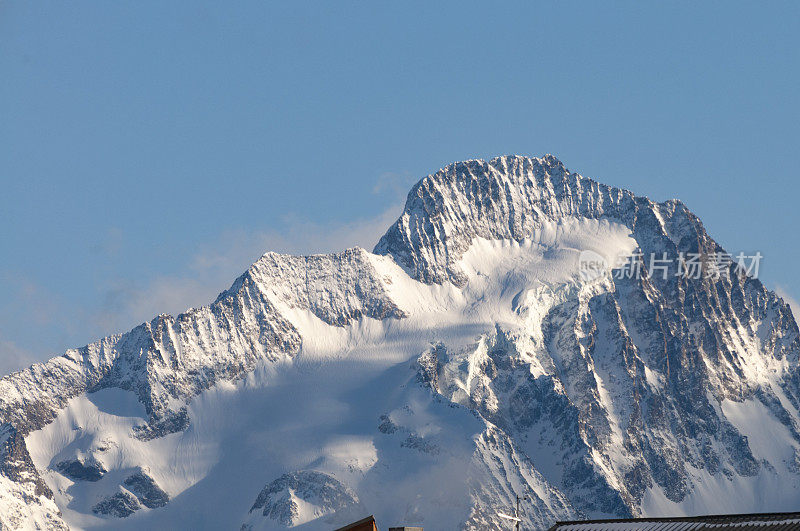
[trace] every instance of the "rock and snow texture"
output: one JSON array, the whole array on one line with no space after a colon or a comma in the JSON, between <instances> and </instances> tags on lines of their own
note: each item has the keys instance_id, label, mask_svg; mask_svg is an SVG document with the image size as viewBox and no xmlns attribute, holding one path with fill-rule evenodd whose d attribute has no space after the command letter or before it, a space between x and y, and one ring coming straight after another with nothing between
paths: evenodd
<instances>
[{"instance_id":1,"label":"rock and snow texture","mask_svg":"<svg viewBox=\"0 0 800 531\"><path fill-rule=\"evenodd\" d=\"M26 448L25 442L19 431L7 423L0 425L0 499L0 529L68 529L60 517L61 513L53 500L53 494L39 475Z\"/></svg>"},{"instance_id":2,"label":"rock and snow texture","mask_svg":"<svg viewBox=\"0 0 800 531\"><path fill-rule=\"evenodd\" d=\"M358 498L354 492L330 475L314 471L299 471L283 475L265 486L258 496L249 512L248 522L242 525L242 531L253 531L257 529L284 528L296 527L304 523L320 520L329 526L343 526L358 519L365 509L361 507Z\"/></svg>"},{"instance_id":3,"label":"rock and snow texture","mask_svg":"<svg viewBox=\"0 0 800 531\"><path fill-rule=\"evenodd\" d=\"M305 257L265 254L210 305L176 316L162 315L124 335L112 336L0 379L0 524L10 528L159 528L328 529L335 523L372 513L388 525L422 525L429 529L503 529L498 512L511 512L516 494L530 496L522 505L525 528L547 528L556 518L794 510L800 502L800 338L789 306L758 282L732 267L729 275L697 279L675 276L678 253L724 253L682 202L657 203L569 172L558 159L546 158L507 157L454 164L420 181L411 191L404 211L371 253L362 249ZM578 270L578 254L587 249L607 258L634 253L667 255L672 265L667 277L617 278L609 273L587 279Z\"/></svg>"}]
</instances>

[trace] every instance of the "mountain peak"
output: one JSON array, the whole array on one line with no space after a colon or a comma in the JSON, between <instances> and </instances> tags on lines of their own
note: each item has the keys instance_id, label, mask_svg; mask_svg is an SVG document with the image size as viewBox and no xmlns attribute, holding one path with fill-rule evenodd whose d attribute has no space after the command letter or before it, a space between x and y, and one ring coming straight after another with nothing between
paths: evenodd
<instances>
[{"instance_id":1,"label":"mountain peak","mask_svg":"<svg viewBox=\"0 0 800 531\"><path fill-rule=\"evenodd\" d=\"M573 216L595 219L604 216L628 222L638 200L631 192L603 185L568 170L560 160L549 154L540 158L517 156L500 156L487 161L476 159L451 164L419 181L410 191L403 213L376 245L374 253L391 255L417 279L425 282L440 283L449 280L460 286L464 283L464 277L455 264L476 237L494 240L503 239L521 241L531 237L543 222Z\"/></svg>"},{"instance_id":2,"label":"mountain peak","mask_svg":"<svg viewBox=\"0 0 800 531\"><path fill-rule=\"evenodd\" d=\"M657 203L570 172L556 157L508 156L454 163L422 179L411 190L404 211L371 253L359 248L304 257L267 252L211 304L173 317L164 314L122 335L111 336L0 380L0 471L0 527L96 526L142 528L200 527L258 529L324 529L353 510L439 529L494 529L505 525L497 515L526 493L522 512L526 528L546 528L556 520L588 515L679 514L700 507L749 510L784 510L800 500L800 371L800 332L786 304L754 279L730 270L717 278L663 275L585 277L576 270L582 251L668 256L691 251L708 257L722 251L695 216L677 201ZM196 518L186 522L188 504Z\"/></svg>"}]
</instances>

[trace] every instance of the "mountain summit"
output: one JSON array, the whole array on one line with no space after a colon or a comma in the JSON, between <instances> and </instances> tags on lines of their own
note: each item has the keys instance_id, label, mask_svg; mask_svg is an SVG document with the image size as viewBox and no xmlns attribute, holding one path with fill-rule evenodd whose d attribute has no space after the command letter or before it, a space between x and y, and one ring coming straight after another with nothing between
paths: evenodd
<instances>
[{"instance_id":1,"label":"mountain summit","mask_svg":"<svg viewBox=\"0 0 800 531\"><path fill-rule=\"evenodd\" d=\"M329 529L372 513L382 521L444 529L500 529L517 495L522 496L524 526L544 529L558 519L794 510L800 500L800 332L788 306L708 235L699 219L679 201L656 202L575 174L550 154L542 158L508 157L455 163L423 179L411 189L403 212L371 252L357 248L329 255L295 256L266 253L211 304L177 316L161 315L123 335L111 336L0 380L0 525L11 528Z\"/></svg>"}]
</instances>

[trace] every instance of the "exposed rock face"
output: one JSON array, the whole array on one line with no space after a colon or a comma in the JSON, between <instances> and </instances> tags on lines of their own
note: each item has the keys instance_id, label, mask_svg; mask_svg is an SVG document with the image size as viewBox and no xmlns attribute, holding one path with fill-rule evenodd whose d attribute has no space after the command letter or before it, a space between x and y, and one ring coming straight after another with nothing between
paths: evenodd
<instances>
[{"instance_id":1,"label":"exposed rock face","mask_svg":"<svg viewBox=\"0 0 800 531\"><path fill-rule=\"evenodd\" d=\"M61 519L61 513L53 500L53 493L38 474L25 445L24 439L16 428L7 423L0 425L0 529L28 529L35 528L61 530L69 529Z\"/></svg>"},{"instance_id":2,"label":"exposed rock face","mask_svg":"<svg viewBox=\"0 0 800 531\"><path fill-rule=\"evenodd\" d=\"M362 249L354 248L333 255L288 256L271 253L266 254L250 268L248 274L277 300L283 302L289 307L309 310L326 323L337 326L344 326L362 317L367 317L380 320L388 318L403 318L405 315L390 298L383 282L379 277L369 258L369 253Z\"/></svg>"},{"instance_id":3,"label":"exposed rock face","mask_svg":"<svg viewBox=\"0 0 800 531\"><path fill-rule=\"evenodd\" d=\"M170 409L170 401L188 399L218 381L237 378L251 370L257 360L297 354L301 342L296 330L278 313L248 272L210 306L191 310L176 317L162 315L122 336L111 336L77 350L70 350L63 356L10 375L0 380L0 415L26 433L46 425L70 398L85 392L110 387L116 387L136 392L155 425L165 417L181 416L179 407L177 411Z\"/></svg>"},{"instance_id":4,"label":"exposed rock face","mask_svg":"<svg viewBox=\"0 0 800 531\"><path fill-rule=\"evenodd\" d=\"M176 412L168 411L160 418L147 424L136 426L133 429L135 437L143 441L147 441L186 430L190 423L189 415L185 406Z\"/></svg>"},{"instance_id":5,"label":"exposed rock face","mask_svg":"<svg viewBox=\"0 0 800 531\"><path fill-rule=\"evenodd\" d=\"M475 237L521 241L533 237L545 222L572 216L613 219L629 227L643 255L668 258L667 276L633 278L607 278L600 292L584 291L549 309L534 335L541 338L535 345L526 344L502 331L490 338L478 370L484 381L469 397L459 396L460 390L442 390L450 397L470 405L495 424L523 434L544 422L549 431L560 431L553 443L573 447L575 452L564 468L566 482L561 485L582 510L637 514L644 493L656 484L671 501L681 501L689 494L689 468L747 477L757 474L761 466L753 456L745 438L718 412L720 401L757 399L793 433L797 433L799 330L786 303L733 265L720 278L689 278L676 276L679 253L699 253L706 258L725 251L709 237L699 220L677 200L658 204L572 173L554 158L500 157L489 162L475 161L455 164L422 180L410 193L404 214L376 246L376 252L390 254L423 282L466 282L457 263ZM592 451L604 453L610 467L619 466L616 478L605 479L598 466L587 465ZM443 352L440 348L423 358L425 379L437 390L442 386L432 355ZM781 376L765 387L755 375L765 369ZM530 357L546 372L537 378L532 375ZM612 457L612 452L624 455L624 460Z\"/></svg>"},{"instance_id":6,"label":"exposed rock face","mask_svg":"<svg viewBox=\"0 0 800 531\"><path fill-rule=\"evenodd\" d=\"M156 509L165 506L169 501L170 497L145 470L141 469L125 478L122 485L115 486L116 492L107 496L91 508L93 514L109 517L118 518L127 518L143 507L150 509ZM73 464L81 462L76 460L69 463ZM91 481L97 481L101 478L87 480Z\"/></svg>"},{"instance_id":7,"label":"exposed rock face","mask_svg":"<svg viewBox=\"0 0 800 531\"><path fill-rule=\"evenodd\" d=\"M125 488L135 495L143 506L152 509L165 506L169 500L169 495L156 484L155 480L142 470L132 475L125 479L124 484Z\"/></svg>"},{"instance_id":8,"label":"exposed rock face","mask_svg":"<svg viewBox=\"0 0 800 531\"><path fill-rule=\"evenodd\" d=\"M537 378L531 374L530 365L521 361L512 339L500 330L485 338L472 350L450 356L441 344L420 357L420 380L452 401L469 407L500 429L504 437L510 436L531 454L552 453L559 462L559 470L550 472L550 481L557 480L556 486L567 495L572 505L584 513L598 513L630 516L631 511L618 491L611 486L602 472L595 467L592 458L592 446L584 441L581 431L581 412L564 393L559 381L548 374ZM471 394L467 395L457 382L465 370L471 372L473 380ZM531 453L530 438L540 447Z\"/></svg>"},{"instance_id":9,"label":"exposed rock face","mask_svg":"<svg viewBox=\"0 0 800 531\"><path fill-rule=\"evenodd\" d=\"M125 334L109 337L0 379L1 458L0 463L0 520L6 527L62 526L56 502L64 504L62 475L74 482L68 489L105 489L103 500L75 510L134 520L169 513L173 485L202 481L225 451L208 442L229 418L245 414L250 402L237 403L241 410L214 412L202 410L217 394L252 392L256 420L266 414L288 438L305 425L302 406L323 404L331 410L320 422L342 422L336 435L349 437L343 451L336 437L308 443L302 436L282 443L287 462L309 454L318 458L269 473L271 478L296 468L264 487L246 517L245 528L305 525L324 528L368 499L377 509L416 523L431 521L431 510L451 515L439 527L500 528L497 512L509 507L518 492L526 491L524 525L545 529L555 518L608 515L626 516L714 508L725 499L745 501L758 491L778 508L800 503L800 332L787 304L732 263L716 275L694 278L676 274L680 256L697 253L705 263L724 251L706 232L702 224L680 201L655 202L574 174L551 155L540 158L513 157L457 163L423 179L411 191L404 211L371 253L360 249L303 258L266 253L210 305L175 316L162 315ZM666 275L580 277L568 257L607 238L620 248L667 260ZM113 424L114 429L84 429L76 419L92 404L71 405L91 392L116 388L132 392L144 407L144 418L93 410L89 418ZM406 497L390 502L376 492L391 475L415 466L428 483L464 480L464 496L419 501L405 476L390 487ZM106 439L122 470L90 460L52 460L69 443L79 450ZM263 406L260 392L276 385L277 367L296 367L292 398L280 409ZM330 371L353 350L359 353L337 377L352 389L334 399L317 393L337 391L314 373ZM40 447L26 447L26 439L57 425L60 431ZM179 473L162 464L183 452L194 452ZM446 420L464 431L444 437L435 423ZM237 432L223 441L233 445L250 434ZM370 412L348 417L351 407ZM145 471L159 463L159 474ZM348 453L358 442L361 454Z\"/></svg>"},{"instance_id":10,"label":"exposed rock face","mask_svg":"<svg viewBox=\"0 0 800 531\"><path fill-rule=\"evenodd\" d=\"M30 484L33 488L33 495L52 498L53 494L46 484L39 477L25 445L24 439L14 427L8 424L3 424L0 429L0 473L11 481Z\"/></svg>"},{"instance_id":11,"label":"exposed rock face","mask_svg":"<svg viewBox=\"0 0 800 531\"><path fill-rule=\"evenodd\" d=\"M640 210L651 210L656 206L646 198L637 198L631 192L603 185L568 171L560 161L549 155L541 159L522 157L498 157L490 161L474 160L453 164L421 180L410 191L403 214L381 239L374 250L376 254L391 254L397 262L407 267L413 277L425 282L441 283L449 280L461 286L466 280L457 263L476 237L492 240L508 240L521 241L532 236L545 220L551 221L573 216L595 219L605 217L622 221L633 228Z\"/></svg>"},{"instance_id":12,"label":"exposed rock face","mask_svg":"<svg viewBox=\"0 0 800 531\"><path fill-rule=\"evenodd\" d=\"M95 506L92 510L95 514L104 515L120 518L124 518L131 515L140 508L140 503L136 496L122 488L119 492L103 500Z\"/></svg>"},{"instance_id":13,"label":"exposed rock face","mask_svg":"<svg viewBox=\"0 0 800 531\"><path fill-rule=\"evenodd\" d=\"M490 427L476 439L476 449L470 463L476 471L470 478L470 491L473 502L471 514L462 527L470 530L493 529L506 529L509 522L498 516L498 509L511 508L510 504L498 507L497 500L514 500L519 490L516 485L526 484L525 493L529 498L521 500L521 512L524 516L526 524L532 529L543 528L555 520L569 518L577 518L581 514L574 511L568 498L552 486L536 469L527 456L517 450L512 440L502 430Z\"/></svg>"},{"instance_id":14,"label":"exposed rock face","mask_svg":"<svg viewBox=\"0 0 800 531\"><path fill-rule=\"evenodd\" d=\"M102 464L96 461L85 462L80 459L73 459L59 462L56 466L57 470L66 476L76 481L99 481L107 471Z\"/></svg>"},{"instance_id":15,"label":"exposed rock face","mask_svg":"<svg viewBox=\"0 0 800 531\"><path fill-rule=\"evenodd\" d=\"M339 519L346 522L347 514L355 515L359 504L358 498L354 492L329 474L313 471L298 471L284 475L265 486L258 496L250 511L251 518L242 526L243 530L260 529L265 523L264 518L272 520L287 528L296 526L315 519L322 518L338 513Z\"/></svg>"}]
</instances>

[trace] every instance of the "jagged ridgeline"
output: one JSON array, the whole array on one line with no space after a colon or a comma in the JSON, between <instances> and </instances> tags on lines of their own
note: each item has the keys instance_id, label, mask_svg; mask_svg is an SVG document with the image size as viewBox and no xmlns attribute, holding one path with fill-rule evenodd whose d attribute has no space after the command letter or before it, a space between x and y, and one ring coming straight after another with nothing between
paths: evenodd
<instances>
[{"instance_id":1,"label":"jagged ridgeline","mask_svg":"<svg viewBox=\"0 0 800 531\"><path fill-rule=\"evenodd\" d=\"M524 527L541 529L562 518L795 510L800 500L799 331L788 305L732 261L712 275L680 274L684 256L728 256L680 200L657 203L571 172L550 155L541 158L511 157L455 163L423 179L411 189L403 212L371 252L357 248L330 255L294 256L266 253L210 305L174 317L163 314L127 333L108 337L0 380L0 524L9 528L329 529L369 513L390 524L422 525L429 529L499 529L518 495L529 495L522 503ZM618 265L584 274L580 257L589 252L612 265L619 256L660 257L660 274L619 274Z\"/></svg>"}]
</instances>

